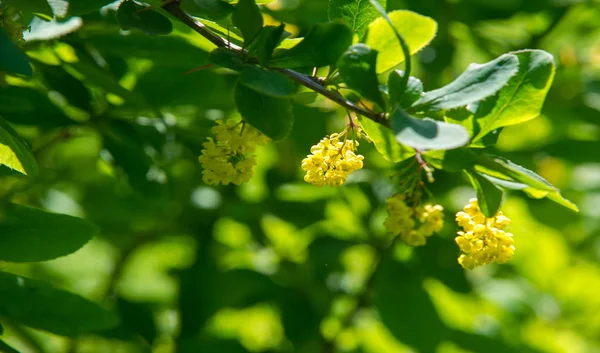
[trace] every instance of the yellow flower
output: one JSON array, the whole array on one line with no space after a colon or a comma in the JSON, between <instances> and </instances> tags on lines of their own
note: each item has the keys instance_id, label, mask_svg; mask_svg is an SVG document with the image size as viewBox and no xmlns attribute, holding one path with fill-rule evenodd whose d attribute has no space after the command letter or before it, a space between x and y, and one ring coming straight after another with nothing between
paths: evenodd
<instances>
[{"instance_id":1,"label":"yellow flower","mask_svg":"<svg viewBox=\"0 0 600 353\"><path fill-rule=\"evenodd\" d=\"M441 230L443 226L443 207L440 205L421 205L414 207L409 207L406 203L404 194L397 193L386 200L386 208L389 215L384 222L384 225L389 232L400 237L405 243L411 246L421 246L426 244L426 238ZM416 227L418 221L419 227Z\"/></svg>"},{"instance_id":2,"label":"yellow flower","mask_svg":"<svg viewBox=\"0 0 600 353\"><path fill-rule=\"evenodd\" d=\"M203 150L199 160L203 168L203 181L209 185L227 185L231 183L239 185L250 180L253 173L253 168L256 163L256 159L253 153L258 145L263 145L268 142L268 138L258 131L249 125L232 120L225 122L221 120L216 120L217 126L214 126L211 130L215 138L208 137L207 142L203 143Z\"/></svg>"},{"instance_id":3,"label":"yellow flower","mask_svg":"<svg viewBox=\"0 0 600 353\"><path fill-rule=\"evenodd\" d=\"M473 269L479 266L495 262L501 264L506 262L512 258L515 250L513 236L512 234L504 231L503 229L510 224L510 219L504 216L500 210L494 217L486 218L481 211L478 204L477 199L471 199L464 209L456 214L456 220L459 226L463 227L463 231L459 231L455 240L460 249L464 253L459 256L458 261L463 268L469 269Z\"/></svg>"},{"instance_id":4,"label":"yellow flower","mask_svg":"<svg viewBox=\"0 0 600 353\"><path fill-rule=\"evenodd\" d=\"M356 140L346 139L340 141L341 134L335 133L322 139L318 144L311 147L311 154L306 157L301 163L301 167L306 173L303 179L307 182L317 186L340 186L344 184L348 176L353 172L363 167L363 156L355 154L355 149L359 144Z\"/></svg>"}]
</instances>

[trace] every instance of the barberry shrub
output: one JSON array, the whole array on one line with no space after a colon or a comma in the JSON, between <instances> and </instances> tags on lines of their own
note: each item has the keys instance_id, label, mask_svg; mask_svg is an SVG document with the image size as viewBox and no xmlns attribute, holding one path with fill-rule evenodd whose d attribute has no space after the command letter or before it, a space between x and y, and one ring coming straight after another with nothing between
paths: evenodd
<instances>
[{"instance_id":1,"label":"barberry shrub","mask_svg":"<svg viewBox=\"0 0 600 353\"><path fill-rule=\"evenodd\" d=\"M337 351L404 352L404 345L422 352L436 352L448 344L472 351L522 352L528 341L505 340L444 321L425 289L439 284L463 294L473 289L464 270L507 271L494 266L510 263L516 252L536 251L532 246L519 250L519 232L511 233L510 220L501 210L507 191L518 191L577 212L578 208L541 175L501 155L495 147L504 128L527 123L539 116L555 75L555 57L540 48L510 51L485 62L475 60L461 72L432 80L426 64L437 32L448 35L448 28L439 28L435 18L398 8L384 0L313 0L313 6L326 6L328 21L297 17L303 2L258 0L36 1L1 0L0 132L0 336L6 325L8 340L0 339L0 351L15 352L21 347L72 352L117 350L115 340L130 343L123 351L192 352ZM95 269L94 256L105 262L97 283L86 287L65 277L52 284L38 279L52 276L54 259L77 274L77 261ZM462 210L449 194L450 186L469 182L471 198ZM158 267L150 281L142 278L146 267ZM59 340L40 331L67 338ZM452 55L438 50L436 56Z\"/></svg>"}]
</instances>

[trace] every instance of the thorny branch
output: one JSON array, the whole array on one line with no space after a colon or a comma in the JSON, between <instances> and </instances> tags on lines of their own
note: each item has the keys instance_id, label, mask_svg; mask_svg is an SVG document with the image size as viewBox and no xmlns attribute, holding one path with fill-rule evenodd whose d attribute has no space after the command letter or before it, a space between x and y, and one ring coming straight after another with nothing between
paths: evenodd
<instances>
[{"instance_id":1,"label":"thorny branch","mask_svg":"<svg viewBox=\"0 0 600 353\"><path fill-rule=\"evenodd\" d=\"M298 83L326 97L349 110L366 117L376 122L387 126L388 122L384 113L380 113L374 112L359 106L353 102L349 101L339 94L328 90L323 84L311 77L290 69L268 68L268 69L282 73ZM218 47L222 48L226 48L233 51L242 52L244 49L239 46L232 43L209 30L206 26L189 15L180 8L180 4L181 0L163 0L162 8L168 12L192 29Z\"/></svg>"}]
</instances>

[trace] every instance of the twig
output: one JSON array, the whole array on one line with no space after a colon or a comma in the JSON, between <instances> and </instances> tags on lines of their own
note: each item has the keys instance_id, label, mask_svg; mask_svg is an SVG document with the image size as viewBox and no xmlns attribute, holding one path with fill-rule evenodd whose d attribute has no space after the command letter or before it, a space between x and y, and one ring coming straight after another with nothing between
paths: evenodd
<instances>
[{"instance_id":1,"label":"twig","mask_svg":"<svg viewBox=\"0 0 600 353\"><path fill-rule=\"evenodd\" d=\"M348 109L366 117L378 123L388 126L388 122L384 113L378 113L365 109L346 99L342 96L336 93L330 91L317 80L312 77L303 74L290 69L274 68L267 68L267 69L280 72L300 84L328 98L338 104ZM180 0L163 1L162 8L178 19L186 25L218 47L222 48L226 48L236 52L244 53L244 49L237 45L217 35L208 29L204 24L190 16L180 8Z\"/></svg>"}]
</instances>

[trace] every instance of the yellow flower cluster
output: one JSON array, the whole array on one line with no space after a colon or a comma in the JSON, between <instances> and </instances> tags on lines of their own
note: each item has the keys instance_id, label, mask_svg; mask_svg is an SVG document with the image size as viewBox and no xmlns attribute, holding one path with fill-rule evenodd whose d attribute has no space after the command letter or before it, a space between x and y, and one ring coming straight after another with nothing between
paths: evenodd
<instances>
[{"instance_id":1,"label":"yellow flower cluster","mask_svg":"<svg viewBox=\"0 0 600 353\"><path fill-rule=\"evenodd\" d=\"M397 193L386 200L386 207L389 217L384 221L384 225L389 232L395 235L399 234L402 240L407 244L411 246L420 246L425 245L427 237L431 236L432 234L441 230L443 226L443 207L440 205L420 205L416 207L409 207L405 201L406 197L404 194ZM417 220L420 225L416 228Z\"/></svg>"},{"instance_id":2,"label":"yellow flower cluster","mask_svg":"<svg viewBox=\"0 0 600 353\"><path fill-rule=\"evenodd\" d=\"M514 245L513 234L504 231L503 228L510 224L510 219L503 215L500 210L493 218L486 218L480 209L478 204L477 199L471 199L464 209L456 214L456 220L458 225L462 227L464 231L459 231L455 240L463 254L458 259L459 264L464 268L469 269L494 262L501 264L506 262L512 258L515 249Z\"/></svg>"},{"instance_id":3,"label":"yellow flower cluster","mask_svg":"<svg viewBox=\"0 0 600 353\"><path fill-rule=\"evenodd\" d=\"M354 140L344 138L344 140L340 142L341 133L335 133L322 139L318 144L311 147L311 154L306 157L302 162L301 167L306 173L304 180L307 182L317 186L322 186L326 185L333 186L340 186L344 184L348 176L353 172L363 167L363 156L355 154L356 147L360 144Z\"/></svg>"},{"instance_id":4,"label":"yellow flower cluster","mask_svg":"<svg viewBox=\"0 0 600 353\"><path fill-rule=\"evenodd\" d=\"M211 130L216 139L209 137L207 142L203 143L202 155L198 158L203 168L203 181L209 185L227 185L231 183L239 185L250 180L253 173L253 168L256 163L256 159L253 153L258 145L263 145L268 142L268 138L248 124L233 120L228 120L226 123L221 120L216 120L217 126L214 126Z\"/></svg>"}]
</instances>

